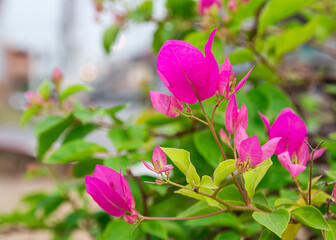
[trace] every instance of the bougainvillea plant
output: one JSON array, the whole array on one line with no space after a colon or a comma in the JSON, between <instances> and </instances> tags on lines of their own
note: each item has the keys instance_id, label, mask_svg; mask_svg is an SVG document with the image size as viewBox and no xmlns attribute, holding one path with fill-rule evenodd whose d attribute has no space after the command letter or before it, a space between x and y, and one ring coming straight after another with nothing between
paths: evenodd
<instances>
[{"instance_id":1,"label":"bougainvillea plant","mask_svg":"<svg viewBox=\"0 0 336 240\"><path fill-rule=\"evenodd\" d=\"M132 224L156 220L186 220L210 217L228 212L252 212L253 219L281 238L286 230L293 234L290 225L301 223L315 229L321 229L323 237L334 231L326 221L336 216L328 210L324 216L317 207L321 197L318 193L323 190L311 189L318 179L312 177L313 164L314 160L322 155L326 149L313 148L309 145L306 126L299 116L291 109L287 108L281 111L272 126L264 115L260 115L268 131L268 142L260 144L257 134L249 137L246 131L248 123L248 108L244 105L238 110L235 93L243 86L251 70L246 75L241 81L237 82L231 67L230 60L226 58L220 70L211 51L212 44L216 29L210 34L203 53L198 49L185 41L172 40L165 43L159 53L157 63L157 71L161 80L173 96L168 96L162 93L150 92L153 108L169 117L183 116L195 120L208 127L222 155L221 161L215 170L207 175L199 176L188 151L181 149L156 146L153 155L152 166L142 160L146 168L156 173L158 177L156 181L150 184L167 185L173 185L178 189L174 192L206 202L209 206L216 207L217 211L203 215L184 217L157 217L145 216L136 210L131 191L124 177L119 173L107 167L97 165L93 177L86 177L86 185L87 191L103 210L116 217L123 216L125 221ZM287 199L275 199L274 206L270 207L259 199L254 198L256 188L274 162L270 158L275 154L283 167L287 170L298 187L297 192L302 202L301 206ZM222 129L217 133L214 127L214 118L217 110L225 100L229 100L227 106L224 119L226 131ZM302 190L297 176L305 170L308 162L310 166L310 178L307 190ZM210 117L205 111L202 102L214 96L216 103ZM186 176L183 184L172 181L171 177L175 171L180 171ZM231 198L233 194L223 190L228 186L237 191L243 201L235 201ZM192 107L194 103L198 103L202 113L202 117L194 116ZM173 165L167 164L167 156L172 161ZM327 194L324 200L332 197ZM229 160L227 156L233 156Z\"/></svg>"},{"instance_id":2,"label":"bougainvillea plant","mask_svg":"<svg viewBox=\"0 0 336 240\"><path fill-rule=\"evenodd\" d=\"M43 164L34 167L29 176L37 175L52 176L57 183L56 189L48 193L31 193L22 200L31 207L27 210L0 217L0 225L7 223L23 224L30 229L41 228L51 230L57 239L68 239L75 230L87 231L94 239L242 239L295 239L300 228L307 230L313 238L336 239L335 203L336 188L332 189L336 179L336 171L320 167L314 162L325 153L326 148L320 148L322 142L315 147L310 146L317 141L309 134L305 123L296 112L289 99L276 87L269 84L261 84L254 88L244 86L250 74L262 72L259 68L250 65L243 74L233 72L232 57L226 57L220 68L214 56L215 35L224 29L214 29L204 44L204 52L186 41L170 40L163 44L158 54L157 74L171 95L155 91L144 93L150 101L149 107L131 120L122 118L117 114L127 108L127 104L105 108L91 104L85 105L73 98L74 94L93 90L85 85L63 86L64 76L58 68L53 71L50 78L42 83L36 92L26 92L27 104L21 123L25 125L33 115L39 119L35 127L37 142L37 157ZM89 137L97 131L105 132L113 147L112 151ZM207 14L223 6L217 1L205 1L199 7L200 14ZM56 211L63 205L71 205L71 210L61 219ZM58 175L54 165L66 167L66 171ZM234 7L235 1L227 1Z\"/></svg>"}]
</instances>

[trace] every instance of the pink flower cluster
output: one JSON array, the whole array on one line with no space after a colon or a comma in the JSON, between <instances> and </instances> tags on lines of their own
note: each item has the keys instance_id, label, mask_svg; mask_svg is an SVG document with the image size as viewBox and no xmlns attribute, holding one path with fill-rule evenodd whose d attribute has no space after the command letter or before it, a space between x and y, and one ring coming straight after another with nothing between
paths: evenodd
<instances>
[{"instance_id":1,"label":"pink flower cluster","mask_svg":"<svg viewBox=\"0 0 336 240\"><path fill-rule=\"evenodd\" d=\"M283 167L291 173L292 177L296 176L305 170L307 162L311 160L312 156L309 152L308 145L304 142L308 142L307 133L307 129L305 124L300 117L296 115L294 111L289 108L285 108L287 109L282 110L279 115L271 126L268 119L264 115L260 114L261 117L268 131L269 138L270 140L276 138L281 137L281 138L275 152L278 156L278 158L281 163ZM315 152L314 159L318 158L323 154L326 148L321 148Z\"/></svg>"},{"instance_id":2,"label":"pink flower cluster","mask_svg":"<svg viewBox=\"0 0 336 240\"><path fill-rule=\"evenodd\" d=\"M183 102L189 104L194 104L198 101L202 101L211 97L217 93L224 96L227 101L230 97L242 87L246 80L252 69L247 74L236 86L236 81L231 65L228 59L226 58L220 70L214 56L211 51L212 45L217 28L211 32L204 49L204 56L200 50L187 42L178 40L170 40L165 43L159 52L157 60L157 71L161 80L169 91L174 95L169 97L165 94L151 91L150 94L153 107L158 111L170 117L177 117L184 108Z\"/></svg>"}]
</instances>

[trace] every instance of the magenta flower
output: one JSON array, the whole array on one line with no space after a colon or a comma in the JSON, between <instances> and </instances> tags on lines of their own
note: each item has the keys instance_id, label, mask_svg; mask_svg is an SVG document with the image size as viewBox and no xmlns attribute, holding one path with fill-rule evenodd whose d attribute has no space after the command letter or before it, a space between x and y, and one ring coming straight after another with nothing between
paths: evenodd
<instances>
[{"instance_id":1,"label":"magenta flower","mask_svg":"<svg viewBox=\"0 0 336 240\"><path fill-rule=\"evenodd\" d=\"M290 155L288 151L286 151L278 155L278 158L283 167L291 173L292 177L295 177L306 169L306 165L309 160L311 160L312 156L306 143L304 142L302 142L299 148L290 157ZM314 159L318 158L325 152L326 148L321 148L316 151L314 155ZM307 143L308 139L306 137L305 140Z\"/></svg>"},{"instance_id":2,"label":"magenta flower","mask_svg":"<svg viewBox=\"0 0 336 240\"><path fill-rule=\"evenodd\" d=\"M222 142L227 143L229 143L230 139L230 138L223 129L220 129L219 135Z\"/></svg>"},{"instance_id":3,"label":"magenta flower","mask_svg":"<svg viewBox=\"0 0 336 240\"><path fill-rule=\"evenodd\" d=\"M290 157L295 152L297 152L300 147L305 139L307 133L307 129L305 124L298 115L296 115L294 111L289 108L285 108L287 109L282 110L279 115L274 122L271 127L269 121L263 114L259 113L268 131L269 139L277 137L282 137L279 143L275 153L278 154L288 151Z\"/></svg>"},{"instance_id":4,"label":"magenta flower","mask_svg":"<svg viewBox=\"0 0 336 240\"><path fill-rule=\"evenodd\" d=\"M100 165L96 165L96 167L93 176L86 176L85 181L87 193L90 194L94 201L105 211L112 216L119 217L123 216L124 220L132 225L136 221L138 217L138 213L135 209L135 202L131 193L129 185L125 178L119 173L112 169L108 167Z\"/></svg>"},{"instance_id":5,"label":"magenta flower","mask_svg":"<svg viewBox=\"0 0 336 240\"><path fill-rule=\"evenodd\" d=\"M143 160L142 160L145 166L150 170L158 174L169 171L174 168L173 167L172 165L167 165L167 159L165 154L163 150L158 146L156 146L153 152L152 159L152 163L153 167L148 164Z\"/></svg>"},{"instance_id":6,"label":"magenta flower","mask_svg":"<svg viewBox=\"0 0 336 240\"><path fill-rule=\"evenodd\" d=\"M278 144L281 138L280 137L271 139L262 146L261 147L257 136L248 137L247 133L245 128L239 125L239 126L234 139L235 148L237 149L239 157L237 165L240 170L244 165L243 170L249 165L253 166L257 166L269 158L273 155Z\"/></svg>"},{"instance_id":7,"label":"magenta flower","mask_svg":"<svg viewBox=\"0 0 336 240\"><path fill-rule=\"evenodd\" d=\"M55 84L59 84L63 79L63 75L62 71L58 68L54 68L52 72L52 80Z\"/></svg>"},{"instance_id":8,"label":"magenta flower","mask_svg":"<svg viewBox=\"0 0 336 240\"><path fill-rule=\"evenodd\" d=\"M334 199L336 199L336 183L333 189L333 193Z\"/></svg>"},{"instance_id":9,"label":"magenta flower","mask_svg":"<svg viewBox=\"0 0 336 240\"><path fill-rule=\"evenodd\" d=\"M205 15L209 10L213 6L217 6L219 10L221 8L221 4L220 0L200 0L198 4L198 11L200 15Z\"/></svg>"},{"instance_id":10,"label":"magenta flower","mask_svg":"<svg viewBox=\"0 0 336 240\"><path fill-rule=\"evenodd\" d=\"M40 106L43 105L44 101L42 97L37 92L27 91L26 93L25 91L25 96L27 100L26 107L36 106Z\"/></svg>"},{"instance_id":11,"label":"magenta flower","mask_svg":"<svg viewBox=\"0 0 336 240\"><path fill-rule=\"evenodd\" d=\"M255 67L253 66L248 73L244 76L240 82L236 85L236 78L234 78L235 73L233 72L232 71L232 67L230 62L228 58L226 57L221 67L217 83L217 91L219 95L224 95L225 93L225 100L229 100L231 96L235 93L243 86L252 70ZM232 92L229 92L231 88Z\"/></svg>"},{"instance_id":12,"label":"magenta flower","mask_svg":"<svg viewBox=\"0 0 336 240\"><path fill-rule=\"evenodd\" d=\"M175 97L173 96L169 96L160 92L150 91L150 96L152 104L153 107L159 112L169 117L176 117L180 115L179 112L182 112L184 109L184 104Z\"/></svg>"},{"instance_id":13,"label":"magenta flower","mask_svg":"<svg viewBox=\"0 0 336 240\"><path fill-rule=\"evenodd\" d=\"M246 129L248 122L247 108L246 107L244 103L239 111L235 95L233 95L228 103L225 113L225 125L228 132L228 133L232 134L236 132L239 126L241 126L245 129Z\"/></svg>"},{"instance_id":14,"label":"magenta flower","mask_svg":"<svg viewBox=\"0 0 336 240\"><path fill-rule=\"evenodd\" d=\"M206 44L204 49L205 51L205 56L203 56L202 52L192 45L184 41L176 40L169 40L163 45L159 52L157 60L157 71L161 80L170 92L179 100L188 104L193 104L197 102L198 98L202 101L213 96L216 91L216 84L219 73L218 65L211 51L212 45L217 28L212 31Z\"/></svg>"}]
</instances>

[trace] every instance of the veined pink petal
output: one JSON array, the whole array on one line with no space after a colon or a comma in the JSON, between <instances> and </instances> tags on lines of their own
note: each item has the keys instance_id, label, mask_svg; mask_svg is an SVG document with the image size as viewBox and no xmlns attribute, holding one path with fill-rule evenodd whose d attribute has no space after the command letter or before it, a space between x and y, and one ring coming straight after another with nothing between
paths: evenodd
<instances>
[{"instance_id":1,"label":"veined pink petal","mask_svg":"<svg viewBox=\"0 0 336 240\"><path fill-rule=\"evenodd\" d=\"M118 194L126 201L127 197L127 195L131 195L132 197L131 192L129 186L126 180L121 174L110 168L102 165L96 165L93 177L97 178L104 182L109 186L113 187ZM125 194L125 192L123 188L123 183L126 183L127 190L127 194Z\"/></svg>"},{"instance_id":2,"label":"veined pink petal","mask_svg":"<svg viewBox=\"0 0 336 240\"><path fill-rule=\"evenodd\" d=\"M172 96L169 97L171 101L171 106L169 107L174 108L180 111L181 113L184 109L184 105L183 102L179 101L176 97ZM172 110L175 112L176 112L175 110L171 109Z\"/></svg>"},{"instance_id":3,"label":"veined pink petal","mask_svg":"<svg viewBox=\"0 0 336 240\"><path fill-rule=\"evenodd\" d=\"M180 100L189 104L193 104L197 102L197 98L194 89L195 89L199 97L204 100L209 94L209 68L204 56L200 50L185 41L173 40L169 40L164 44L159 52L157 60L157 71L162 81L174 96Z\"/></svg>"},{"instance_id":4,"label":"veined pink petal","mask_svg":"<svg viewBox=\"0 0 336 240\"><path fill-rule=\"evenodd\" d=\"M262 159L263 161L271 157L274 153L276 149L277 145L281 139L281 137L277 137L279 138L274 138L265 143L262 147L261 146L263 152Z\"/></svg>"},{"instance_id":5,"label":"veined pink petal","mask_svg":"<svg viewBox=\"0 0 336 240\"><path fill-rule=\"evenodd\" d=\"M235 132L234 125L236 121L238 113L238 111L236 99L234 94L229 101L225 112L225 125L228 132L229 133L233 134Z\"/></svg>"},{"instance_id":6,"label":"veined pink petal","mask_svg":"<svg viewBox=\"0 0 336 240\"><path fill-rule=\"evenodd\" d=\"M86 176L85 179L86 189L87 191L98 205L105 211L111 215L118 217L123 216L128 208L125 201L122 199L116 191L100 179L94 177Z\"/></svg>"},{"instance_id":7,"label":"veined pink petal","mask_svg":"<svg viewBox=\"0 0 336 240\"><path fill-rule=\"evenodd\" d=\"M232 67L230 62L228 58L226 57L220 69L220 72L217 83L217 90L220 95L224 95L224 91L227 89L228 91L229 82L232 71Z\"/></svg>"},{"instance_id":8,"label":"veined pink petal","mask_svg":"<svg viewBox=\"0 0 336 240\"><path fill-rule=\"evenodd\" d=\"M236 93L245 83L248 77L252 70L253 70L254 66L250 69L250 70L243 78L234 88L234 92L232 93Z\"/></svg>"},{"instance_id":9,"label":"veined pink petal","mask_svg":"<svg viewBox=\"0 0 336 240\"><path fill-rule=\"evenodd\" d=\"M142 159L142 161L146 168L150 170L150 171L157 172L154 168L147 163Z\"/></svg>"},{"instance_id":10,"label":"veined pink petal","mask_svg":"<svg viewBox=\"0 0 336 240\"><path fill-rule=\"evenodd\" d=\"M261 113L259 111L259 116L260 116L268 132L269 132L270 128L270 124L268 118Z\"/></svg>"},{"instance_id":11,"label":"veined pink petal","mask_svg":"<svg viewBox=\"0 0 336 240\"><path fill-rule=\"evenodd\" d=\"M300 165L304 165L305 166L309 159L309 152L308 145L304 142L308 142L308 138L307 137L303 140L306 141L301 143L301 144L295 152L299 161Z\"/></svg>"},{"instance_id":12,"label":"veined pink petal","mask_svg":"<svg viewBox=\"0 0 336 240\"><path fill-rule=\"evenodd\" d=\"M333 189L333 193L334 199L336 199L336 183Z\"/></svg>"},{"instance_id":13,"label":"veined pink petal","mask_svg":"<svg viewBox=\"0 0 336 240\"><path fill-rule=\"evenodd\" d=\"M162 167L159 171L159 173L165 172L169 171L173 169L173 166L171 165L166 165L162 166Z\"/></svg>"},{"instance_id":14,"label":"veined pink petal","mask_svg":"<svg viewBox=\"0 0 336 240\"><path fill-rule=\"evenodd\" d=\"M247 109L244 103L238 113L236 120L236 122L234 124L234 130L235 132L240 124L242 127L246 129L247 128L248 120L248 116Z\"/></svg>"},{"instance_id":15,"label":"veined pink petal","mask_svg":"<svg viewBox=\"0 0 336 240\"><path fill-rule=\"evenodd\" d=\"M285 151L289 151L290 157L295 152L296 152L301 145L305 138L307 133L306 127L303 121L291 109L287 108L281 112L273 124L269 131L269 139L277 137L282 137L278 145L275 154L279 154Z\"/></svg>"},{"instance_id":16,"label":"veined pink petal","mask_svg":"<svg viewBox=\"0 0 336 240\"><path fill-rule=\"evenodd\" d=\"M289 164L288 166L290 174L291 172L292 177L294 177L303 172L306 168L305 166L298 164Z\"/></svg>"},{"instance_id":17,"label":"veined pink petal","mask_svg":"<svg viewBox=\"0 0 336 240\"><path fill-rule=\"evenodd\" d=\"M239 150L241 142L246 139L248 138L248 136L246 132L246 129L244 127L240 126L239 126L235 134L234 141L235 147L238 151Z\"/></svg>"},{"instance_id":18,"label":"veined pink petal","mask_svg":"<svg viewBox=\"0 0 336 240\"><path fill-rule=\"evenodd\" d=\"M179 100L178 100L172 96L169 96L160 92L150 91L150 96L153 108L154 108L159 112L167 116L172 117L176 117L180 114L171 108L172 106L181 111L181 106ZM172 98L174 102L173 103L172 105Z\"/></svg>"},{"instance_id":19,"label":"veined pink petal","mask_svg":"<svg viewBox=\"0 0 336 240\"><path fill-rule=\"evenodd\" d=\"M133 209L135 206L135 201L133 197L128 183L125 178L121 175L121 169L120 172L120 180L124 195L126 200L126 204L128 205L129 209Z\"/></svg>"},{"instance_id":20,"label":"veined pink petal","mask_svg":"<svg viewBox=\"0 0 336 240\"><path fill-rule=\"evenodd\" d=\"M249 159L250 159L250 163L252 166L256 166L260 164L262 161L262 157L263 153L259 143L258 137L256 135L242 141L240 144L239 151L238 151L240 159L245 162Z\"/></svg>"},{"instance_id":21,"label":"veined pink petal","mask_svg":"<svg viewBox=\"0 0 336 240\"><path fill-rule=\"evenodd\" d=\"M206 63L208 64L209 74L208 78L209 90L208 95L205 96L199 95L201 101L211 97L216 94L217 85L217 81L219 74L219 69L218 64L211 50L214 39L217 29L216 27L210 34L207 42L205 45L204 50ZM197 92L199 92L198 89Z\"/></svg>"},{"instance_id":22,"label":"veined pink petal","mask_svg":"<svg viewBox=\"0 0 336 240\"><path fill-rule=\"evenodd\" d=\"M164 152L160 147L160 146L157 145L154 150L153 153L152 157L152 161L158 161L162 164L160 165L165 165L167 164L167 160L166 156Z\"/></svg>"}]
</instances>

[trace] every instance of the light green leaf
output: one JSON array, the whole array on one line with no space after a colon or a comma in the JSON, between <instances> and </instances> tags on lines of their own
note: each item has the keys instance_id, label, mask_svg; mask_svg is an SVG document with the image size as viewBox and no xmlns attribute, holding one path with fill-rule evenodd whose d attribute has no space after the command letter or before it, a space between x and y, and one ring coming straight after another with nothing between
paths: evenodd
<instances>
[{"instance_id":1,"label":"light green leaf","mask_svg":"<svg viewBox=\"0 0 336 240\"><path fill-rule=\"evenodd\" d=\"M301 8L308 4L312 0L294 0L296 1L290 0L270 0L262 11L260 17L258 29L261 34L265 29L267 27L274 24L279 21L298 12Z\"/></svg>"},{"instance_id":2,"label":"light green leaf","mask_svg":"<svg viewBox=\"0 0 336 240\"><path fill-rule=\"evenodd\" d=\"M120 172L124 175L127 170L127 168L129 161L128 157L125 155L121 156L115 157L111 157L104 159L104 166L110 167L111 168L118 172L122 171Z\"/></svg>"},{"instance_id":3,"label":"light green leaf","mask_svg":"<svg viewBox=\"0 0 336 240\"><path fill-rule=\"evenodd\" d=\"M323 230L330 231L330 228L328 224L321 213L318 209L312 206L303 206L292 211L292 215L299 221L305 225L313 228Z\"/></svg>"},{"instance_id":4,"label":"light green leaf","mask_svg":"<svg viewBox=\"0 0 336 240\"><path fill-rule=\"evenodd\" d=\"M139 139L135 139L131 138L126 130L121 127L118 126L113 128L108 132L108 136L111 140L118 151L123 150L131 150L136 149L144 145L144 143L143 141Z\"/></svg>"},{"instance_id":5,"label":"light green leaf","mask_svg":"<svg viewBox=\"0 0 336 240\"><path fill-rule=\"evenodd\" d=\"M50 96L52 89L50 84L49 81L45 80L40 84L37 91L41 97L45 100L47 100Z\"/></svg>"},{"instance_id":6,"label":"light green leaf","mask_svg":"<svg viewBox=\"0 0 336 240\"><path fill-rule=\"evenodd\" d=\"M42 120L36 125L34 130L35 134L36 135L38 140L37 153L37 157L39 158L43 157L46 152L59 137L73 122L73 118L72 115L70 115L66 117L54 116L50 116Z\"/></svg>"},{"instance_id":7,"label":"light green leaf","mask_svg":"<svg viewBox=\"0 0 336 240\"><path fill-rule=\"evenodd\" d=\"M221 162L215 170L213 176L215 185L219 186L220 183L230 174L236 170L237 170L236 165L236 160L226 160L222 162Z\"/></svg>"},{"instance_id":8,"label":"light green leaf","mask_svg":"<svg viewBox=\"0 0 336 240\"><path fill-rule=\"evenodd\" d=\"M59 96L60 101L63 101L70 96L77 93L85 91L88 92L88 91L92 91L92 88L90 86L82 85L72 85L67 87L63 90L62 90Z\"/></svg>"},{"instance_id":9,"label":"light green leaf","mask_svg":"<svg viewBox=\"0 0 336 240\"><path fill-rule=\"evenodd\" d=\"M317 26L317 22L315 21L310 21L309 23L304 26L301 26L289 29L284 32L277 38L275 47L275 53L277 57L279 57L288 52L294 49L300 45L301 44L309 40L315 33L316 28Z\"/></svg>"},{"instance_id":10,"label":"light green leaf","mask_svg":"<svg viewBox=\"0 0 336 240\"><path fill-rule=\"evenodd\" d=\"M23 126L29 121L31 117L39 111L41 107L39 106L32 106L28 108L23 112L20 123L21 126Z\"/></svg>"},{"instance_id":11,"label":"light green leaf","mask_svg":"<svg viewBox=\"0 0 336 240\"><path fill-rule=\"evenodd\" d=\"M187 151L182 149L170 148L161 148L167 155L172 161L177 168L185 175L187 175L187 172L189 168L190 162L190 153Z\"/></svg>"},{"instance_id":12,"label":"light green leaf","mask_svg":"<svg viewBox=\"0 0 336 240\"><path fill-rule=\"evenodd\" d=\"M293 206L299 206L297 202L296 204L296 201L290 199L284 198L281 198L277 199L274 203L274 208L278 208L282 206L288 205Z\"/></svg>"},{"instance_id":13,"label":"light green leaf","mask_svg":"<svg viewBox=\"0 0 336 240\"><path fill-rule=\"evenodd\" d=\"M294 240L298 239L296 237L298 232L302 225L301 223L295 223L297 224L291 223L289 223L286 229L282 235L282 239L285 240Z\"/></svg>"},{"instance_id":14,"label":"light green leaf","mask_svg":"<svg viewBox=\"0 0 336 240\"><path fill-rule=\"evenodd\" d=\"M184 217L200 215L202 215L198 213L208 209L212 209L207 203L203 201L199 201L184 211L178 214L178 217ZM216 209L215 210L216 212Z\"/></svg>"},{"instance_id":15,"label":"light green leaf","mask_svg":"<svg viewBox=\"0 0 336 240\"><path fill-rule=\"evenodd\" d=\"M203 175L200 183L199 186L200 187L212 189L216 189L217 187L212 180L210 176L206 175L204 175L204 177Z\"/></svg>"},{"instance_id":16,"label":"light green leaf","mask_svg":"<svg viewBox=\"0 0 336 240\"><path fill-rule=\"evenodd\" d=\"M194 186L200 183L200 178L196 171L195 167L191 164L189 164L189 167L187 171L186 178L187 183L192 184L190 185Z\"/></svg>"},{"instance_id":17,"label":"light green leaf","mask_svg":"<svg viewBox=\"0 0 336 240\"><path fill-rule=\"evenodd\" d=\"M256 188L269 169L273 163L271 160L272 159L268 159L262 163L261 166L260 166L245 173L243 175L245 182L245 187L249 197L252 198L254 194Z\"/></svg>"},{"instance_id":18,"label":"light green leaf","mask_svg":"<svg viewBox=\"0 0 336 240\"><path fill-rule=\"evenodd\" d=\"M325 203L327 199L330 199L330 195L329 195L326 193L322 191L318 191L320 192L316 193L317 190L314 189L312 192L312 205L319 207L320 207Z\"/></svg>"},{"instance_id":19,"label":"light green leaf","mask_svg":"<svg viewBox=\"0 0 336 240\"><path fill-rule=\"evenodd\" d=\"M114 26L114 25L110 27L104 32L103 39L103 43L106 54L110 52L111 45L113 44L117 37L120 30L121 29L117 26Z\"/></svg>"},{"instance_id":20,"label":"light green leaf","mask_svg":"<svg viewBox=\"0 0 336 240\"><path fill-rule=\"evenodd\" d=\"M266 227L273 232L278 236L281 238L282 234L285 230L286 229L290 219L290 214L288 210L284 209L279 209L267 214L259 212L255 212L251 215L256 221Z\"/></svg>"},{"instance_id":21,"label":"light green leaf","mask_svg":"<svg viewBox=\"0 0 336 240\"><path fill-rule=\"evenodd\" d=\"M67 163L73 161L78 161L88 159L92 157L95 153L100 152L107 152L107 150L103 147L93 143L87 142L83 140L76 140L67 143L63 145L59 148L52 152L50 156L45 159L44 160L45 163Z\"/></svg>"},{"instance_id":22,"label":"light green leaf","mask_svg":"<svg viewBox=\"0 0 336 240\"><path fill-rule=\"evenodd\" d=\"M336 180L336 170L328 170L325 172L327 175L327 176L334 180Z\"/></svg>"}]
</instances>

